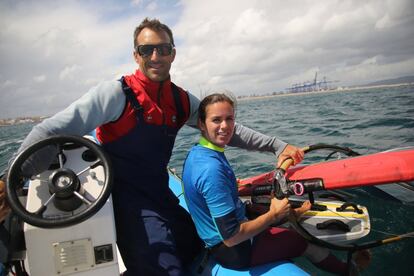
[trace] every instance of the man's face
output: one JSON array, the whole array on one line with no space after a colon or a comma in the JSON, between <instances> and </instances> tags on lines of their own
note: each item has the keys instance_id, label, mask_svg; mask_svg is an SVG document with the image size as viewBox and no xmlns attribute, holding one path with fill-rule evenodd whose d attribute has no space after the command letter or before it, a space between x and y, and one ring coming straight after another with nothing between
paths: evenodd
<instances>
[{"instance_id":1,"label":"man's face","mask_svg":"<svg viewBox=\"0 0 414 276\"><path fill-rule=\"evenodd\" d=\"M174 60L175 56L175 49L172 49L171 54L163 55L155 48L149 56L139 54L135 48L134 56L135 60L139 66L140 70L150 79L154 81L163 81L169 78L169 72L171 65ZM137 46L146 45L158 45L171 43L170 39L167 33L163 31L154 31L148 28L144 28L137 37Z\"/></svg>"}]
</instances>

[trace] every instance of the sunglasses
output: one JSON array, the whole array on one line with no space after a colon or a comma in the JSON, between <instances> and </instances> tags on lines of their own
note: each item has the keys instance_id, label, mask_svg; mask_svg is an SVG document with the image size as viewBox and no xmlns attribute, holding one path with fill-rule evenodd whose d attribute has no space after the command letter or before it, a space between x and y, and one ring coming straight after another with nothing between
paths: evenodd
<instances>
[{"instance_id":1,"label":"sunglasses","mask_svg":"<svg viewBox=\"0 0 414 276\"><path fill-rule=\"evenodd\" d=\"M158 54L162 56L166 56L171 55L173 47L172 46L170 43L162 43L164 44L152 45L138 45L136 48L136 50L140 56L145 57L151 56L153 53L154 49L156 49Z\"/></svg>"}]
</instances>

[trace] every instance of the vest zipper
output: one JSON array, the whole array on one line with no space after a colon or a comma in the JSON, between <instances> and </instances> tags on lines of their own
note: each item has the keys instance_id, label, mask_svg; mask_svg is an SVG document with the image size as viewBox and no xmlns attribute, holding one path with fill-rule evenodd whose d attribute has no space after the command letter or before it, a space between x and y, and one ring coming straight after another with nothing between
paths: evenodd
<instances>
[{"instance_id":1,"label":"vest zipper","mask_svg":"<svg viewBox=\"0 0 414 276\"><path fill-rule=\"evenodd\" d=\"M159 87L157 97L157 102L161 110L162 116L162 125L165 125L165 120L166 120L165 116L165 112L162 107L161 105L161 101L162 91L163 81L161 81Z\"/></svg>"}]
</instances>

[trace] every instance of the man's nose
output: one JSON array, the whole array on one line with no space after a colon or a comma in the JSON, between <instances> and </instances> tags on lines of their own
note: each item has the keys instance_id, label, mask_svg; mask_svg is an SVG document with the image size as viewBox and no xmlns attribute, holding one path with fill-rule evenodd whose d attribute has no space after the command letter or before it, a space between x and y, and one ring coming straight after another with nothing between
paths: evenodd
<instances>
[{"instance_id":1,"label":"man's nose","mask_svg":"<svg viewBox=\"0 0 414 276\"><path fill-rule=\"evenodd\" d=\"M158 48L154 48L151 55L151 59L158 59L158 58L160 55L157 49Z\"/></svg>"}]
</instances>

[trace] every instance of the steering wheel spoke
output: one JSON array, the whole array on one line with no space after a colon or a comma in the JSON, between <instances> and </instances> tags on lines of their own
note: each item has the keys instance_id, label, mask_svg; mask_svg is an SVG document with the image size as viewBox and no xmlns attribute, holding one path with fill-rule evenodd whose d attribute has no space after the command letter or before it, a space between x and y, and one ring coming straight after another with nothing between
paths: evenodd
<instances>
[{"instance_id":1,"label":"steering wheel spoke","mask_svg":"<svg viewBox=\"0 0 414 276\"><path fill-rule=\"evenodd\" d=\"M102 166L103 164L101 160L99 160L97 161L91 165L82 170L75 175L79 176L81 175L89 170L93 169L99 166Z\"/></svg>"},{"instance_id":2,"label":"steering wheel spoke","mask_svg":"<svg viewBox=\"0 0 414 276\"><path fill-rule=\"evenodd\" d=\"M88 204L88 206L92 204L93 203L88 200L83 196L77 192L75 191L74 193L78 198L82 200L82 202L84 202L87 206Z\"/></svg>"},{"instance_id":3,"label":"steering wheel spoke","mask_svg":"<svg viewBox=\"0 0 414 276\"><path fill-rule=\"evenodd\" d=\"M48 204L54 199L56 194L54 194L56 193L52 194L50 198L36 211L34 213L36 216L43 217L43 214L47 209Z\"/></svg>"},{"instance_id":4,"label":"steering wheel spoke","mask_svg":"<svg viewBox=\"0 0 414 276\"><path fill-rule=\"evenodd\" d=\"M57 155L58 157L59 167L62 168L63 168L64 164L64 156L62 148L63 147L59 144L56 145L58 153Z\"/></svg>"}]
</instances>

